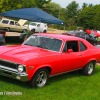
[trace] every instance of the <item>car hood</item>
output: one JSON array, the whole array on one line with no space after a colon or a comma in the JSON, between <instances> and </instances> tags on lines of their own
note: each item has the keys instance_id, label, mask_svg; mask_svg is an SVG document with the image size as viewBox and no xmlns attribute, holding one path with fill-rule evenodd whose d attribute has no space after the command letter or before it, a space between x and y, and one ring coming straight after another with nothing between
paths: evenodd
<instances>
[{"instance_id":1,"label":"car hood","mask_svg":"<svg viewBox=\"0 0 100 100\"><path fill-rule=\"evenodd\" d=\"M24 25L24 24L27 20L20 19L18 22L21 26Z\"/></svg>"},{"instance_id":2,"label":"car hood","mask_svg":"<svg viewBox=\"0 0 100 100\"><path fill-rule=\"evenodd\" d=\"M35 59L39 57L39 58L48 56L56 54L55 52L46 50L41 48L29 46L23 45L15 45L11 46L0 46L0 59L2 59L14 62L19 63L21 63L31 59Z\"/></svg>"}]
</instances>

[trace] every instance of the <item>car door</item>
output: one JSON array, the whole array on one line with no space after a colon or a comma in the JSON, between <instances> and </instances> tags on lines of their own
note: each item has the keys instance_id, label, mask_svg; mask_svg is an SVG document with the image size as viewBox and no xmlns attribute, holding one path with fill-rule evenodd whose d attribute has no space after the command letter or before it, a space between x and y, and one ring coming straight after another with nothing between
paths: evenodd
<instances>
[{"instance_id":1,"label":"car door","mask_svg":"<svg viewBox=\"0 0 100 100\"><path fill-rule=\"evenodd\" d=\"M38 23L35 31L40 33L41 31L42 33L42 24L40 23L39 25Z\"/></svg>"},{"instance_id":2,"label":"car door","mask_svg":"<svg viewBox=\"0 0 100 100\"><path fill-rule=\"evenodd\" d=\"M12 31L16 30L15 29L15 25L14 21L10 21L9 24L11 32Z\"/></svg>"},{"instance_id":3,"label":"car door","mask_svg":"<svg viewBox=\"0 0 100 100\"><path fill-rule=\"evenodd\" d=\"M81 63L82 59L82 54L83 53L79 52L79 42L77 41L67 41L65 44L62 55L61 56L62 59L61 60L62 63L61 64L60 71L63 72L74 70L78 69L82 67ZM69 49L73 50L73 52L68 52Z\"/></svg>"}]
</instances>

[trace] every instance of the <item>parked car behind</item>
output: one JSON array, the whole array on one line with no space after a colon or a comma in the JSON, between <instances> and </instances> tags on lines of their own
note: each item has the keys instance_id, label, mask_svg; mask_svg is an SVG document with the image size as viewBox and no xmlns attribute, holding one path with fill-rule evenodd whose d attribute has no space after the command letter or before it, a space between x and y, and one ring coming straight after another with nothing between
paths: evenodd
<instances>
[{"instance_id":1,"label":"parked car behind","mask_svg":"<svg viewBox=\"0 0 100 100\"><path fill-rule=\"evenodd\" d=\"M2 45L6 45L5 40L5 39L4 35L0 34L0 47Z\"/></svg>"},{"instance_id":2,"label":"parked car behind","mask_svg":"<svg viewBox=\"0 0 100 100\"><path fill-rule=\"evenodd\" d=\"M97 36L92 34L88 34L87 32L79 31L69 31L65 33L61 33L64 35L67 35L79 37L85 39L89 42L94 45L98 44Z\"/></svg>"},{"instance_id":3,"label":"parked car behind","mask_svg":"<svg viewBox=\"0 0 100 100\"><path fill-rule=\"evenodd\" d=\"M24 20L20 19L18 22L14 20L3 18L1 21L0 25L0 29L3 29L7 31L13 31L22 32L26 32L27 28L22 25L28 20Z\"/></svg>"},{"instance_id":4,"label":"parked car behind","mask_svg":"<svg viewBox=\"0 0 100 100\"><path fill-rule=\"evenodd\" d=\"M29 81L31 87L36 87L34 88L41 87L42 87L46 85L50 76L52 76L76 70L79 70L82 75L89 76L93 75L95 67L95 64L99 62L100 60L100 49L94 46L84 39L72 36L66 36L58 34L37 33L32 35L21 45L12 45L0 47L0 75L12 78L12 79L16 79L24 82Z\"/></svg>"},{"instance_id":5,"label":"parked car behind","mask_svg":"<svg viewBox=\"0 0 100 100\"><path fill-rule=\"evenodd\" d=\"M34 34L35 32L39 32L46 33L47 32L47 28L48 28L46 23L33 22L32 21L29 25L25 25L25 27L29 28L30 32L32 30L34 30Z\"/></svg>"},{"instance_id":6,"label":"parked car behind","mask_svg":"<svg viewBox=\"0 0 100 100\"><path fill-rule=\"evenodd\" d=\"M89 34L93 34L97 36L98 37L100 37L100 33L95 30L87 30L85 31Z\"/></svg>"}]
</instances>

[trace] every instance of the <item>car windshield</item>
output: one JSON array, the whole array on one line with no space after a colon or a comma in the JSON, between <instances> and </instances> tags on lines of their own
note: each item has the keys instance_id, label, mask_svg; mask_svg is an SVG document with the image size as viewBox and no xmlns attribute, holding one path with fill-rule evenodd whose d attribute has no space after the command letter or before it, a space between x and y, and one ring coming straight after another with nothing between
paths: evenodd
<instances>
[{"instance_id":1,"label":"car windshield","mask_svg":"<svg viewBox=\"0 0 100 100\"><path fill-rule=\"evenodd\" d=\"M24 45L28 45L37 47L49 50L59 52L62 44L62 40L55 38L45 36L37 35L33 35L29 37L23 44Z\"/></svg>"},{"instance_id":2,"label":"car windshield","mask_svg":"<svg viewBox=\"0 0 100 100\"><path fill-rule=\"evenodd\" d=\"M36 26L38 24L34 23L30 23L29 25Z\"/></svg>"}]
</instances>

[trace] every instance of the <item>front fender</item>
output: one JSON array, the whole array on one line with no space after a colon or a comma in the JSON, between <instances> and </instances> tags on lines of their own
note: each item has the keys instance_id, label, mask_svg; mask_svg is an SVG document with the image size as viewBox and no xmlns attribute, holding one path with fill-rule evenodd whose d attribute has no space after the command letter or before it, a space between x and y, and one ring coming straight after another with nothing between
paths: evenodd
<instances>
[{"instance_id":1,"label":"front fender","mask_svg":"<svg viewBox=\"0 0 100 100\"><path fill-rule=\"evenodd\" d=\"M44 68L50 68L51 70L48 72L52 72L50 71L52 70L51 66L47 64L43 65L41 65L35 68L35 65L33 69L29 69L29 66L27 70L28 70L29 79L28 80L30 81L34 75L39 69Z\"/></svg>"}]
</instances>

